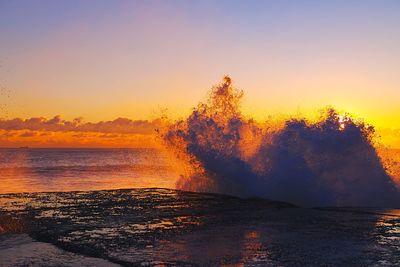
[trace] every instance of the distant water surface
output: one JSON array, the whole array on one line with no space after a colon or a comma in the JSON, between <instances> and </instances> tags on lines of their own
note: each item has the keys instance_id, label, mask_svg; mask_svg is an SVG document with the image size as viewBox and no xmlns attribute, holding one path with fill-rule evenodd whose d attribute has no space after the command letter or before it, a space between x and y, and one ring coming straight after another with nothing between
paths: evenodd
<instances>
[{"instance_id":1,"label":"distant water surface","mask_svg":"<svg viewBox=\"0 0 400 267\"><path fill-rule=\"evenodd\" d=\"M177 175L172 170L165 155L156 149L26 149L0 149L0 193L31 192L65 191L128 188L138 188L153 187L174 188Z\"/></svg>"}]
</instances>

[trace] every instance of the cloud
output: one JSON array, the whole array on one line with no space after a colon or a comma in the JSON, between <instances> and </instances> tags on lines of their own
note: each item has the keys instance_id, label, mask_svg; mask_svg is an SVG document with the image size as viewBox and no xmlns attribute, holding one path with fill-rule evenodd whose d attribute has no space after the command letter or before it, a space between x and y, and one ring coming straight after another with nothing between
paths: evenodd
<instances>
[{"instance_id":1,"label":"cloud","mask_svg":"<svg viewBox=\"0 0 400 267\"><path fill-rule=\"evenodd\" d=\"M19 130L9 130L9 131L0 129L0 147L15 147L28 146L33 148L38 147L73 147L71 148L86 147L106 148L108 147L115 148L119 147L128 148L135 148L140 147L144 148L157 147L156 136L149 134L136 134L114 133L88 132L78 132L70 131L66 132L58 131L49 131Z\"/></svg>"},{"instance_id":2,"label":"cloud","mask_svg":"<svg viewBox=\"0 0 400 267\"><path fill-rule=\"evenodd\" d=\"M110 133L133 134L153 134L155 130L161 125L161 120L155 120L151 121L147 120L132 120L125 118L119 118L109 121L102 121L94 123L92 122L84 122L82 118L76 118L71 121L62 119L60 115L58 115L50 119L47 119L43 117L35 117L27 119L16 118L12 119L0 119L0 129L8 131L17 130L45 131L58 132L89 132Z\"/></svg>"},{"instance_id":3,"label":"cloud","mask_svg":"<svg viewBox=\"0 0 400 267\"><path fill-rule=\"evenodd\" d=\"M37 133L36 132L28 131L30 132L25 132L20 134L19 137L33 137L37 136Z\"/></svg>"}]
</instances>

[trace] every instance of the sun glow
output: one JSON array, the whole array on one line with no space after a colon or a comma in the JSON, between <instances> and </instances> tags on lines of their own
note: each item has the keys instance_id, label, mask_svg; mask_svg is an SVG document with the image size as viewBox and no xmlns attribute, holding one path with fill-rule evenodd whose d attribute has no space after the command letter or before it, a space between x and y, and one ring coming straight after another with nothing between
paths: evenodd
<instances>
[{"instance_id":1,"label":"sun glow","mask_svg":"<svg viewBox=\"0 0 400 267\"><path fill-rule=\"evenodd\" d=\"M346 126L346 122L348 121L348 118L346 118L346 115L339 115L339 119L338 122L339 120L340 129L343 130L344 130Z\"/></svg>"}]
</instances>

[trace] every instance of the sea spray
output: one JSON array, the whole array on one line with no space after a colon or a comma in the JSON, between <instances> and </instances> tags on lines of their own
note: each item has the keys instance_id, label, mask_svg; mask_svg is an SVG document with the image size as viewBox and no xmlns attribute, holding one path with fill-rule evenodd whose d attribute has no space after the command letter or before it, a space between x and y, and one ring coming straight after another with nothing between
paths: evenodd
<instances>
[{"instance_id":1,"label":"sea spray","mask_svg":"<svg viewBox=\"0 0 400 267\"><path fill-rule=\"evenodd\" d=\"M327 108L317 122L309 122L303 118L288 119L280 129L274 130L261 126L252 119L245 118L240 111L240 104L243 92L233 87L229 77L225 77L222 83L212 88L208 100L204 103L200 103L187 118L173 123L161 134L166 146L190 167L177 183L177 188L191 191L224 193L245 197L260 197L289 202L304 206L376 206L393 207L400 204L400 194L391 178L387 173L372 143L374 128L359 120L354 119L349 115L340 115L332 108Z\"/></svg>"}]
</instances>

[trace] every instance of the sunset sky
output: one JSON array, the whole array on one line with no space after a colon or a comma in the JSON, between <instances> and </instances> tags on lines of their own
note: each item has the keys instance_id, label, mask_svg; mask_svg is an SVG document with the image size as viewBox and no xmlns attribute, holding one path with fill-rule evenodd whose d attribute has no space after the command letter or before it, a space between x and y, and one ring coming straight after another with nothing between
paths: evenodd
<instances>
[{"instance_id":1,"label":"sunset sky","mask_svg":"<svg viewBox=\"0 0 400 267\"><path fill-rule=\"evenodd\" d=\"M400 129L400 1L254 1L250 4L245 1L97 1L95 6L92 1L38 1L0 0L0 119L43 117L50 121L56 114L69 121L82 117L86 122L112 121L120 117L135 120L148 120L151 125L161 109L166 107L174 118L186 114L198 101L204 99L208 89L226 74L231 75L236 86L245 91L244 112L261 120L275 114L308 114L325 106L330 105L364 118L379 128ZM400 135L397 130L386 130L395 139ZM2 127L2 131L21 130Z\"/></svg>"}]
</instances>

